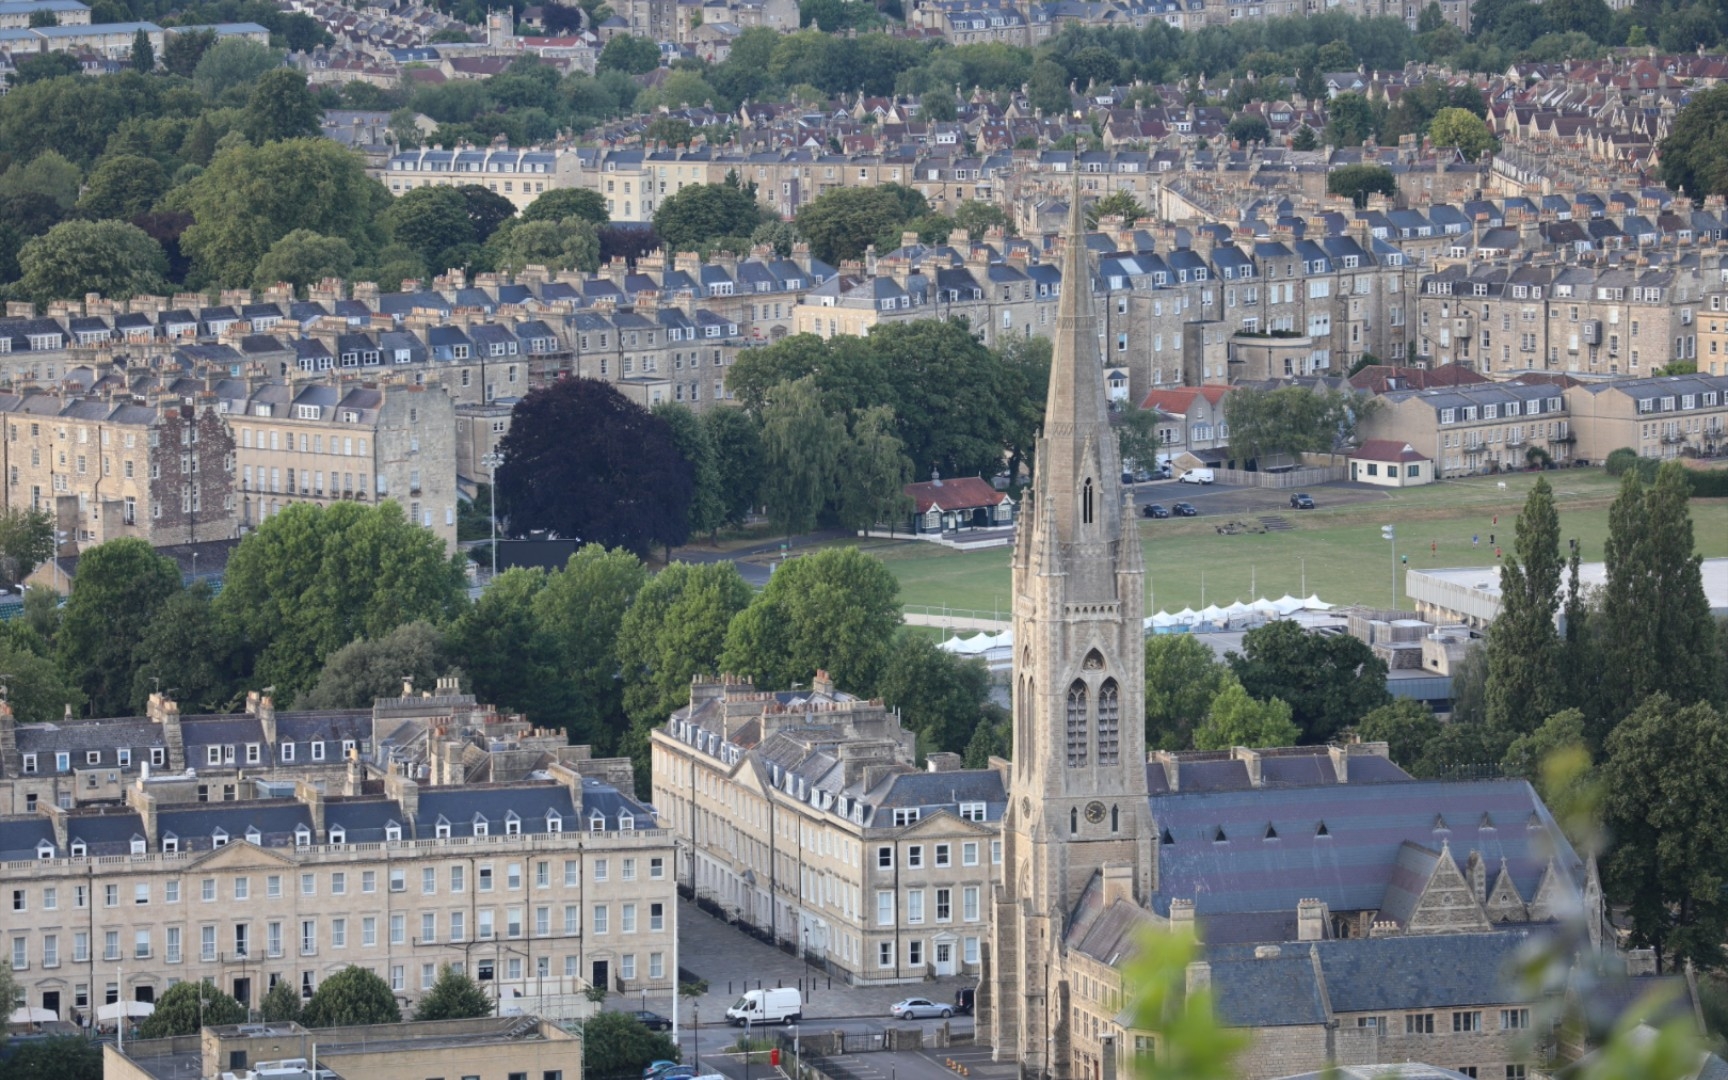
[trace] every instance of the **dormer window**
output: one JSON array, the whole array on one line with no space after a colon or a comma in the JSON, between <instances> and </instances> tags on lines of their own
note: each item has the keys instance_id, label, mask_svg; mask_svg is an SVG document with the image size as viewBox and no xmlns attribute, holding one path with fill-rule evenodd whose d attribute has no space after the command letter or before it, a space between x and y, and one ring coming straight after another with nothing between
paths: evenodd
<instances>
[{"instance_id":1,"label":"dormer window","mask_svg":"<svg viewBox=\"0 0 1728 1080\"><path fill-rule=\"evenodd\" d=\"M53 858L55 853L54 845L46 840L42 840L37 844L36 851L38 860L49 860Z\"/></svg>"},{"instance_id":2,"label":"dormer window","mask_svg":"<svg viewBox=\"0 0 1728 1080\"><path fill-rule=\"evenodd\" d=\"M245 838L247 842L256 846L261 846L262 842L262 832L255 827L248 827L245 834Z\"/></svg>"},{"instance_id":3,"label":"dormer window","mask_svg":"<svg viewBox=\"0 0 1728 1080\"><path fill-rule=\"evenodd\" d=\"M135 856L141 856L146 854L146 842L143 837L134 835L130 841L130 853Z\"/></svg>"},{"instance_id":4,"label":"dormer window","mask_svg":"<svg viewBox=\"0 0 1728 1080\"><path fill-rule=\"evenodd\" d=\"M330 844L339 846L345 844L346 840L345 828L338 825L330 828L329 833L329 840Z\"/></svg>"},{"instance_id":5,"label":"dormer window","mask_svg":"<svg viewBox=\"0 0 1728 1080\"><path fill-rule=\"evenodd\" d=\"M295 832L295 847L309 847L311 840L311 832L309 828L303 824L296 827Z\"/></svg>"},{"instance_id":6,"label":"dormer window","mask_svg":"<svg viewBox=\"0 0 1728 1080\"><path fill-rule=\"evenodd\" d=\"M70 848L70 853L73 858L83 858L87 856L87 846L85 842L80 839L72 841Z\"/></svg>"},{"instance_id":7,"label":"dormer window","mask_svg":"<svg viewBox=\"0 0 1728 1080\"><path fill-rule=\"evenodd\" d=\"M562 817L554 810L548 810L546 817L546 831L553 834L562 833Z\"/></svg>"},{"instance_id":8,"label":"dormer window","mask_svg":"<svg viewBox=\"0 0 1728 1080\"><path fill-rule=\"evenodd\" d=\"M518 815L513 811L507 813L505 821L505 835L519 835L521 831L521 821Z\"/></svg>"},{"instance_id":9,"label":"dormer window","mask_svg":"<svg viewBox=\"0 0 1728 1080\"><path fill-rule=\"evenodd\" d=\"M620 814L619 821L620 831L629 832L634 832L635 820L634 815L628 813Z\"/></svg>"},{"instance_id":10,"label":"dormer window","mask_svg":"<svg viewBox=\"0 0 1728 1080\"><path fill-rule=\"evenodd\" d=\"M441 815L435 825L435 837L439 839L448 839L451 835L451 823Z\"/></svg>"},{"instance_id":11,"label":"dormer window","mask_svg":"<svg viewBox=\"0 0 1728 1080\"><path fill-rule=\"evenodd\" d=\"M484 816L477 814L473 822L473 835L477 837L489 836L489 821Z\"/></svg>"},{"instance_id":12,"label":"dormer window","mask_svg":"<svg viewBox=\"0 0 1728 1080\"><path fill-rule=\"evenodd\" d=\"M597 812L590 817L590 829L591 833L603 833L605 830L606 820L603 814Z\"/></svg>"},{"instance_id":13,"label":"dormer window","mask_svg":"<svg viewBox=\"0 0 1728 1080\"><path fill-rule=\"evenodd\" d=\"M161 844L161 850L165 853L178 853L179 849L179 840L176 834L171 833L167 833L162 837Z\"/></svg>"},{"instance_id":14,"label":"dormer window","mask_svg":"<svg viewBox=\"0 0 1728 1080\"><path fill-rule=\"evenodd\" d=\"M389 821L385 827L385 839L389 842L395 842L402 840L402 828L400 824L394 821Z\"/></svg>"},{"instance_id":15,"label":"dormer window","mask_svg":"<svg viewBox=\"0 0 1728 1080\"><path fill-rule=\"evenodd\" d=\"M229 834L224 830L218 828L212 835L212 839L213 847L219 848L226 846L229 840Z\"/></svg>"}]
</instances>

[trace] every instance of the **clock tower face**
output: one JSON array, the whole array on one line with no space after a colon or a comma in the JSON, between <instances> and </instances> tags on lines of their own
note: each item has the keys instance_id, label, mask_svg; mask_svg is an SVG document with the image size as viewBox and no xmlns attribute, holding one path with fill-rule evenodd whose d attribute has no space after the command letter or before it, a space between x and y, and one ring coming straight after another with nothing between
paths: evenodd
<instances>
[{"instance_id":1,"label":"clock tower face","mask_svg":"<svg viewBox=\"0 0 1728 1080\"><path fill-rule=\"evenodd\" d=\"M1089 823L1098 824L1102 822L1105 816L1106 810L1102 802L1094 800L1086 805L1084 812L1085 818Z\"/></svg>"}]
</instances>

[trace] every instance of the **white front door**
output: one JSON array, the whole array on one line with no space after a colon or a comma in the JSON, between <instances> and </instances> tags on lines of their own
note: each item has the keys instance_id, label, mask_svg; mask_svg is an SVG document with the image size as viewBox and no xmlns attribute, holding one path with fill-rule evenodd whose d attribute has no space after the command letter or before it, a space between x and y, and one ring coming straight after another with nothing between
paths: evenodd
<instances>
[{"instance_id":1,"label":"white front door","mask_svg":"<svg viewBox=\"0 0 1728 1080\"><path fill-rule=\"evenodd\" d=\"M952 942L939 941L934 944L935 954L934 966L936 976L940 977L951 976L955 974L954 956L954 946Z\"/></svg>"}]
</instances>

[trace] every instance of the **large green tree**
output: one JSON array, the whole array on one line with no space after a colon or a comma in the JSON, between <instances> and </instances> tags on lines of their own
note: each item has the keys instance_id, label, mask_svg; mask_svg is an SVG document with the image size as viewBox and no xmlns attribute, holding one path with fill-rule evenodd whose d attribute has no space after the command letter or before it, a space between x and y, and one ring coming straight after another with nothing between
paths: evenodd
<instances>
[{"instance_id":1,"label":"large green tree","mask_svg":"<svg viewBox=\"0 0 1728 1080\"><path fill-rule=\"evenodd\" d=\"M563 699L549 719L560 720L574 742L591 744L601 753L611 753L617 746L623 711L619 635L624 617L646 582L646 571L636 556L621 548L608 550L596 543L580 548L561 571L547 576L545 584L534 596L533 616L544 639L543 648L559 672Z\"/></svg>"},{"instance_id":2,"label":"large green tree","mask_svg":"<svg viewBox=\"0 0 1728 1080\"><path fill-rule=\"evenodd\" d=\"M7 1080L102 1080L104 1072L102 1043L79 1034L50 1036L42 1039L19 1040L0 1074Z\"/></svg>"},{"instance_id":3,"label":"large green tree","mask_svg":"<svg viewBox=\"0 0 1728 1080\"><path fill-rule=\"evenodd\" d=\"M688 704L692 676L717 673L728 629L735 615L749 606L755 594L731 562L692 564L675 562L645 583L620 621L617 646L621 658L624 708L636 725L650 726L664 722L673 710Z\"/></svg>"},{"instance_id":4,"label":"large green tree","mask_svg":"<svg viewBox=\"0 0 1728 1080\"><path fill-rule=\"evenodd\" d=\"M779 563L764 591L730 625L721 663L724 671L749 676L764 688L786 688L796 681L807 686L818 669L827 670L838 688L867 695L878 686L895 632L901 623L897 581L881 562L850 547L827 549Z\"/></svg>"},{"instance_id":5,"label":"large green tree","mask_svg":"<svg viewBox=\"0 0 1728 1080\"><path fill-rule=\"evenodd\" d=\"M414 619L444 620L460 608L464 585L464 570L435 534L408 522L396 502L389 501L372 508L345 501L324 507L299 502L272 516L242 542L228 560L224 589L216 602L218 611L240 633L255 658L254 679L277 686L280 698L290 701L313 685L326 657L358 637L377 638Z\"/></svg>"},{"instance_id":6,"label":"large green tree","mask_svg":"<svg viewBox=\"0 0 1728 1080\"><path fill-rule=\"evenodd\" d=\"M546 221L559 222L572 217L585 219L596 225L607 225L610 219L603 196L596 190L575 188L558 188L538 196L519 216L524 221Z\"/></svg>"},{"instance_id":7,"label":"large green tree","mask_svg":"<svg viewBox=\"0 0 1728 1080\"><path fill-rule=\"evenodd\" d=\"M1341 166L1327 173L1327 193L1351 198L1356 208L1366 207L1369 195L1378 193L1391 198L1397 194L1396 178L1392 172L1384 166L1363 164ZM1333 129L1330 123L1327 130L1329 140L1333 135Z\"/></svg>"},{"instance_id":8,"label":"large green tree","mask_svg":"<svg viewBox=\"0 0 1728 1080\"><path fill-rule=\"evenodd\" d=\"M898 232L908 223L929 213L929 205L919 193L894 183L868 187L845 187L832 189L800 208L796 218L798 231L809 243L816 257L835 265L841 261L861 258L867 246L874 244L884 252L900 247Z\"/></svg>"},{"instance_id":9,"label":"large green tree","mask_svg":"<svg viewBox=\"0 0 1728 1080\"><path fill-rule=\"evenodd\" d=\"M1512 549L1500 572L1501 606L1488 634L1487 655L1489 668L1487 690L1488 723L1515 735L1528 732L1558 708L1561 692L1559 681L1559 638L1554 619L1559 606L1561 578L1560 528L1552 491L1545 478L1537 478L1517 519Z\"/></svg>"},{"instance_id":10,"label":"large green tree","mask_svg":"<svg viewBox=\"0 0 1728 1080\"><path fill-rule=\"evenodd\" d=\"M1603 772L1603 810L1613 844L1604 869L1610 896L1630 917L1633 943L1654 948L1659 965L1672 972L1688 959L1709 970L1722 966L1728 930L1728 774L1719 765L1728 753L1728 722L1708 703L1681 704L1658 692L1645 699L1609 736Z\"/></svg>"},{"instance_id":11,"label":"large green tree","mask_svg":"<svg viewBox=\"0 0 1728 1080\"><path fill-rule=\"evenodd\" d=\"M90 175L78 204L79 209L95 217L127 219L149 211L170 187L170 180L160 164L152 158L133 154L117 154L104 157Z\"/></svg>"},{"instance_id":12,"label":"large green tree","mask_svg":"<svg viewBox=\"0 0 1728 1080\"><path fill-rule=\"evenodd\" d=\"M29 626L30 618L51 602L51 590L31 589L26 598L25 618L7 626L8 631L0 640L0 671L7 674L7 698L18 721L24 723L47 723L59 721L69 704L75 711L81 709L86 699L84 694L53 659L54 653L48 641ZM51 617L61 612L48 606L47 614Z\"/></svg>"},{"instance_id":13,"label":"large green tree","mask_svg":"<svg viewBox=\"0 0 1728 1080\"><path fill-rule=\"evenodd\" d=\"M895 525L905 522L912 508L912 501L903 489L912 481L912 469L903 443L896 433L895 417L890 406L876 406L857 415L853 422L853 430L840 455L837 517L844 527L859 530L869 529L880 523Z\"/></svg>"},{"instance_id":14,"label":"large green tree","mask_svg":"<svg viewBox=\"0 0 1728 1080\"><path fill-rule=\"evenodd\" d=\"M582 1022L583 1073L599 1077L633 1075L655 1060L677 1060L679 1051L668 1035L651 1031L634 1017L622 1012L600 1011Z\"/></svg>"},{"instance_id":15,"label":"large green tree","mask_svg":"<svg viewBox=\"0 0 1728 1080\"><path fill-rule=\"evenodd\" d=\"M416 1021L450 1020L483 1017L492 1013L494 1004L474 980L450 965L443 965L433 988L418 1001L414 1017Z\"/></svg>"},{"instance_id":16,"label":"large green tree","mask_svg":"<svg viewBox=\"0 0 1728 1080\"><path fill-rule=\"evenodd\" d=\"M1291 718L1291 706L1276 698L1262 701L1251 697L1241 685L1233 683L1224 688L1211 702L1206 718L1194 731L1194 748L1201 750L1223 750L1238 746L1257 748L1294 745L1301 733Z\"/></svg>"},{"instance_id":17,"label":"large green tree","mask_svg":"<svg viewBox=\"0 0 1728 1080\"><path fill-rule=\"evenodd\" d=\"M592 272L599 268L601 249L598 229L591 221L575 216L559 221L517 219L506 222L494 232L487 245L499 270L517 272L526 266L539 265L555 270L575 269Z\"/></svg>"},{"instance_id":18,"label":"large green tree","mask_svg":"<svg viewBox=\"0 0 1728 1080\"><path fill-rule=\"evenodd\" d=\"M74 220L60 223L43 235L25 243L17 255L21 276L16 288L23 295L40 303L96 292L108 297L123 298L166 291L168 264L163 247L137 226L114 220L86 221Z\"/></svg>"},{"instance_id":19,"label":"large green tree","mask_svg":"<svg viewBox=\"0 0 1728 1080\"><path fill-rule=\"evenodd\" d=\"M54 521L46 511L27 507L8 507L0 511L0 581L9 587L27 578L35 568L50 559L54 553Z\"/></svg>"},{"instance_id":20,"label":"large green tree","mask_svg":"<svg viewBox=\"0 0 1728 1080\"><path fill-rule=\"evenodd\" d=\"M691 466L693 486L688 513L688 530L690 534L713 534L726 520L726 505L719 463L709 432L697 415L684 405L676 402L654 405L652 412L666 423L674 445L680 454Z\"/></svg>"},{"instance_id":21,"label":"large green tree","mask_svg":"<svg viewBox=\"0 0 1728 1080\"><path fill-rule=\"evenodd\" d=\"M218 152L207 170L185 189L184 207L196 220L181 237L181 248L192 257L196 272L209 282L234 285L250 282L261 259L279 239L298 229L347 240L363 258L383 239L378 215L391 198L382 185L366 176L360 156L329 139L310 138L273 142L260 147L248 145L233 146Z\"/></svg>"},{"instance_id":22,"label":"large green tree","mask_svg":"<svg viewBox=\"0 0 1728 1080\"><path fill-rule=\"evenodd\" d=\"M1186 634L1166 634L1149 636L1145 642L1145 727L1148 746L1156 749L1185 750L1193 746L1193 731L1207 716L1214 698L1235 680L1228 665L1219 660L1213 650L1199 638Z\"/></svg>"},{"instance_id":23,"label":"large green tree","mask_svg":"<svg viewBox=\"0 0 1728 1080\"><path fill-rule=\"evenodd\" d=\"M139 1035L146 1040L197 1034L202 1025L225 1025L246 1022L247 1008L207 979L199 982L180 982L164 991L156 1001L154 1011L139 1024Z\"/></svg>"},{"instance_id":24,"label":"large green tree","mask_svg":"<svg viewBox=\"0 0 1728 1080\"><path fill-rule=\"evenodd\" d=\"M206 98L217 99L232 90L242 90L253 85L267 73L281 67L282 53L254 41L232 37L212 42L201 54L192 73L195 86ZM245 103L242 96L235 104Z\"/></svg>"},{"instance_id":25,"label":"large green tree","mask_svg":"<svg viewBox=\"0 0 1728 1080\"><path fill-rule=\"evenodd\" d=\"M81 555L72 595L68 601L57 643L61 665L68 678L87 694L93 716L124 716L130 711L133 674L141 641L156 612L182 587L176 563L157 554L145 540L121 537L88 549Z\"/></svg>"},{"instance_id":26,"label":"large green tree","mask_svg":"<svg viewBox=\"0 0 1728 1080\"><path fill-rule=\"evenodd\" d=\"M980 659L960 657L942 650L929 636L903 629L896 635L883 668L877 691L885 704L900 711L906 726L917 733L921 750L927 753L942 751L965 755L981 721L985 719L989 692L989 673Z\"/></svg>"},{"instance_id":27,"label":"large green tree","mask_svg":"<svg viewBox=\"0 0 1728 1080\"><path fill-rule=\"evenodd\" d=\"M400 1009L388 983L369 969L352 965L322 980L303 1010L302 1023L309 1028L317 1028L397 1023L401 1021Z\"/></svg>"},{"instance_id":28,"label":"large green tree","mask_svg":"<svg viewBox=\"0 0 1728 1080\"><path fill-rule=\"evenodd\" d=\"M724 525L741 525L757 504L757 496L761 483L763 450L760 431L754 419L737 408L712 408L700 414L699 418L713 453L718 485L722 500Z\"/></svg>"},{"instance_id":29,"label":"large green tree","mask_svg":"<svg viewBox=\"0 0 1728 1080\"><path fill-rule=\"evenodd\" d=\"M825 412L811 376L796 381L778 385L764 409L761 440L763 469L759 492L775 530L788 536L811 531L832 494L847 436L843 421Z\"/></svg>"},{"instance_id":30,"label":"large green tree","mask_svg":"<svg viewBox=\"0 0 1728 1080\"><path fill-rule=\"evenodd\" d=\"M358 639L330 653L315 685L294 705L310 709L339 709L370 708L377 698L398 696L404 678L412 678L417 686L432 686L450 667L442 652L442 634L429 622L419 620L398 626L376 640Z\"/></svg>"},{"instance_id":31,"label":"large green tree","mask_svg":"<svg viewBox=\"0 0 1728 1080\"><path fill-rule=\"evenodd\" d=\"M1386 741L1391 760L1408 771L1420 760L1428 745L1439 734L1441 725L1427 705L1412 699L1402 698L1368 712L1354 727L1362 741Z\"/></svg>"},{"instance_id":32,"label":"large green tree","mask_svg":"<svg viewBox=\"0 0 1728 1080\"><path fill-rule=\"evenodd\" d=\"M1483 119L1475 113L1463 108L1448 107L1440 109L1431 120L1428 131L1432 144L1437 147L1453 147L1459 150L1467 160L1474 162L1480 160L1483 153L1498 148L1498 142Z\"/></svg>"},{"instance_id":33,"label":"large green tree","mask_svg":"<svg viewBox=\"0 0 1728 1080\"><path fill-rule=\"evenodd\" d=\"M741 185L735 173L730 173L722 182L687 186L662 200L653 215L654 226L668 250L678 252L695 250L706 242L725 237L750 237L762 220L762 214L756 200L754 185Z\"/></svg>"},{"instance_id":34,"label":"large green tree","mask_svg":"<svg viewBox=\"0 0 1728 1080\"><path fill-rule=\"evenodd\" d=\"M130 688L130 703L134 712L142 715L152 692L165 689L195 712L212 713L225 711L235 690L240 644L216 613L209 585L201 582L173 593L158 608L144 628L134 652L135 665Z\"/></svg>"},{"instance_id":35,"label":"large green tree","mask_svg":"<svg viewBox=\"0 0 1728 1080\"><path fill-rule=\"evenodd\" d=\"M689 535L694 469L680 452L668 422L629 400L612 385L595 379L564 379L530 392L513 407L511 428L499 445L504 460L497 474L497 494L508 513L508 531L514 535L544 528L557 536L628 549L644 556L654 545L681 545Z\"/></svg>"},{"instance_id":36,"label":"large green tree","mask_svg":"<svg viewBox=\"0 0 1728 1080\"><path fill-rule=\"evenodd\" d=\"M1245 633L1242 653L1230 652L1226 659L1248 695L1263 700L1278 698L1289 703L1305 743L1323 742L1391 699L1385 684L1387 667L1363 641L1347 635L1325 636L1311 633L1291 620L1277 620Z\"/></svg>"},{"instance_id":37,"label":"large green tree","mask_svg":"<svg viewBox=\"0 0 1728 1080\"><path fill-rule=\"evenodd\" d=\"M598 71L618 71L633 75L646 74L660 65L660 52L654 41L621 33L607 42L598 59Z\"/></svg>"},{"instance_id":38,"label":"large green tree","mask_svg":"<svg viewBox=\"0 0 1728 1080\"><path fill-rule=\"evenodd\" d=\"M295 229L274 242L258 263L253 275L254 285L261 289L285 282L300 291L327 278L347 278L355 266L355 255L352 245L341 237L325 236L306 229Z\"/></svg>"},{"instance_id":39,"label":"large green tree","mask_svg":"<svg viewBox=\"0 0 1728 1080\"><path fill-rule=\"evenodd\" d=\"M299 1023L303 1012L304 1003L298 986L294 979L282 978L271 988L260 1002L260 1017L267 1022L290 1022Z\"/></svg>"},{"instance_id":40,"label":"large green tree","mask_svg":"<svg viewBox=\"0 0 1728 1080\"><path fill-rule=\"evenodd\" d=\"M1231 453L1244 465L1265 455L1328 452L1351 436L1357 418L1370 406L1348 391L1316 389L1304 386L1288 386L1271 390L1235 389L1224 398L1225 416L1229 425Z\"/></svg>"},{"instance_id":41,"label":"large green tree","mask_svg":"<svg viewBox=\"0 0 1728 1080\"><path fill-rule=\"evenodd\" d=\"M1726 691L1715 629L1702 583L1701 558L1695 551L1686 469L1676 461L1662 464L1653 485L1645 490L1632 469L1623 476L1620 494L1611 507L1605 557L1607 581L1602 593L1598 662L1603 677L1599 721L1611 726L1659 691L1681 706L1705 700L1721 705Z\"/></svg>"},{"instance_id":42,"label":"large green tree","mask_svg":"<svg viewBox=\"0 0 1728 1080\"><path fill-rule=\"evenodd\" d=\"M467 200L457 188L442 186L431 186L410 190L393 200L382 215L383 222L395 242L413 249L430 271L441 272L453 265L447 255L452 249L475 243L476 235L468 214Z\"/></svg>"},{"instance_id":43,"label":"large green tree","mask_svg":"<svg viewBox=\"0 0 1728 1080\"><path fill-rule=\"evenodd\" d=\"M1662 181L1670 188L1698 200L1709 195L1728 195L1728 155L1721 154L1721 148L1728 140L1728 86L1719 86L1693 95L1689 101L1675 116L1668 134L1660 143Z\"/></svg>"},{"instance_id":44,"label":"large green tree","mask_svg":"<svg viewBox=\"0 0 1728 1080\"><path fill-rule=\"evenodd\" d=\"M240 127L256 146L267 142L318 136L321 132L323 112L303 73L289 68L278 68L265 73L254 82L241 117Z\"/></svg>"}]
</instances>

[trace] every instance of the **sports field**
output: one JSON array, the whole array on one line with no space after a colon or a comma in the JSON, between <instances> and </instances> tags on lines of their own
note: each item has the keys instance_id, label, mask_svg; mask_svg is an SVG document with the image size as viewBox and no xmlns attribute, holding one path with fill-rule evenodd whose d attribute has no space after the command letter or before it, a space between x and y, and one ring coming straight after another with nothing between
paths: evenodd
<instances>
[{"instance_id":1,"label":"sports field","mask_svg":"<svg viewBox=\"0 0 1728 1080\"><path fill-rule=\"evenodd\" d=\"M1203 512L1199 518L1138 521L1148 570L1149 612L1282 596L1316 594L1329 603L1386 606L1393 598L1392 546L1381 538L1381 525L1396 525L1398 557L1412 568L1487 566L1496 560L1490 535L1509 551L1514 518L1535 478L1534 474L1446 482L1407 490L1370 489L1357 485L1332 485L1312 490L1320 509L1298 512L1287 509L1288 492L1165 486L1143 489L1142 501L1192 500ZM883 559L901 582L903 602L909 610L947 607L985 616L1006 611L1010 577L1008 548L962 553L929 543L865 541L864 548ZM1607 531L1607 512L1618 482L1595 469L1553 471L1546 474L1557 493L1563 540L1578 539L1586 561L1601 560ZM1728 557L1728 500L1693 500L1692 515L1698 552L1707 557ZM1216 527L1232 520L1252 525L1270 514L1280 516L1292 527L1287 531L1220 535ZM1398 602L1405 605L1400 572Z\"/></svg>"}]
</instances>

